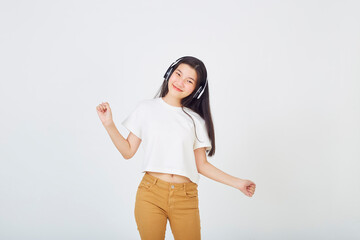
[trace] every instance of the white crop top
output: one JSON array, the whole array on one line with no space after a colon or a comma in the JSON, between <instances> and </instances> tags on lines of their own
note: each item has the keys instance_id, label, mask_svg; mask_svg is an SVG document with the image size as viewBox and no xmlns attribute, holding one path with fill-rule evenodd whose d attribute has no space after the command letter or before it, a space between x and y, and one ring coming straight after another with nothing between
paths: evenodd
<instances>
[{"instance_id":1,"label":"white crop top","mask_svg":"<svg viewBox=\"0 0 360 240\"><path fill-rule=\"evenodd\" d=\"M198 114L185 106L184 109L194 120L196 128L197 140L194 129L194 124L190 117L180 108L167 104L161 97L153 99L147 99L140 101L130 114L123 120L122 125L142 140L142 144L144 151L144 157L141 168L141 172L150 171L174 174L185 176L198 185L199 180L199 176L196 165L194 153L194 149L202 147L206 147L206 151L210 151L211 147L211 143L205 125L205 120Z\"/></svg>"}]
</instances>

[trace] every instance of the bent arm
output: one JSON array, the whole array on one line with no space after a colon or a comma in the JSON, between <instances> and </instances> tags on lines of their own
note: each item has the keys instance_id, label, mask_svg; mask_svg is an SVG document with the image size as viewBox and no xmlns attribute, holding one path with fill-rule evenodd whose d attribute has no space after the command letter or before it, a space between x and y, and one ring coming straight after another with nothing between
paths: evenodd
<instances>
[{"instance_id":1,"label":"bent arm","mask_svg":"<svg viewBox=\"0 0 360 240\"><path fill-rule=\"evenodd\" d=\"M217 168L207 161L206 152L205 153L205 148L199 148L194 150L195 157L197 168L199 173L211 179L224 184L228 185L232 187L237 188L237 182L241 179L228 174L224 172Z\"/></svg>"},{"instance_id":2,"label":"bent arm","mask_svg":"<svg viewBox=\"0 0 360 240\"><path fill-rule=\"evenodd\" d=\"M136 136L130 132L130 133L127 139L124 138L119 132L114 123L115 122L111 122L111 123L104 125L104 126L110 137L112 141L115 146L125 159L129 159L133 157L137 150L141 142L141 139Z\"/></svg>"},{"instance_id":3,"label":"bent arm","mask_svg":"<svg viewBox=\"0 0 360 240\"><path fill-rule=\"evenodd\" d=\"M200 170L199 173L211 179L230 186L236 188L237 188L236 182L240 179L224 172L212 165L211 163L207 162L202 165Z\"/></svg>"}]
</instances>

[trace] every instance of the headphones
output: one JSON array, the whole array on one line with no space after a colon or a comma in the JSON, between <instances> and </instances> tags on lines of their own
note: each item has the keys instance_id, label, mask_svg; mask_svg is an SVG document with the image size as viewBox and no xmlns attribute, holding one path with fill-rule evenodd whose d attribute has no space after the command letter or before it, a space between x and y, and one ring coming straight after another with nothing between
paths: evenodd
<instances>
[{"instance_id":1,"label":"headphones","mask_svg":"<svg viewBox=\"0 0 360 240\"><path fill-rule=\"evenodd\" d=\"M181 57L171 64L164 75L164 81L168 81L170 76L171 76L172 72L175 70L174 67L177 63L183 59L185 57ZM202 85L201 85L193 96L193 98L197 97L197 99L199 99L203 93L206 87L207 83L207 78L203 87ZM200 96L197 96L198 95Z\"/></svg>"}]
</instances>

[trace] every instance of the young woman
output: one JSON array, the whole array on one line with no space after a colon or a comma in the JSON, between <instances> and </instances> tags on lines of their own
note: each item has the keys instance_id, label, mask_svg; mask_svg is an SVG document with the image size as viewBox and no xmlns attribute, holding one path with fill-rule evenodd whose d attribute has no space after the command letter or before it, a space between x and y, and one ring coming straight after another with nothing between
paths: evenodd
<instances>
[{"instance_id":1,"label":"young woman","mask_svg":"<svg viewBox=\"0 0 360 240\"><path fill-rule=\"evenodd\" d=\"M142 142L145 155L142 165L142 172L145 173L138 187L135 204L134 214L141 239L146 239L156 240L165 238L166 225L168 219L175 239L180 240L201 239L198 200L198 189L199 173L211 179L238 189L247 196L252 197L256 186L252 181L231 176L215 167L207 161L207 156L213 156L215 152L215 142L214 131L209 102L209 91L206 68L202 61L192 56L186 56L180 58L171 64L164 76L164 81L154 99L148 99L140 101L135 108L122 123L130 132L126 139L119 133L113 121L110 107L108 102L99 104L96 108L101 121L111 138L113 143L125 159L132 158Z\"/></svg>"}]
</instances>

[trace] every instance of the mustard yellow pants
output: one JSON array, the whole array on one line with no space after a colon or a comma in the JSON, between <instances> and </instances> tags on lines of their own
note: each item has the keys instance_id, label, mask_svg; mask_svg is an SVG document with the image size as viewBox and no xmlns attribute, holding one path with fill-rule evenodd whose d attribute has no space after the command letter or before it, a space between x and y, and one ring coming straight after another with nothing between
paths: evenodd
<instances>
[{"instance_id":1,"label":"mustard yellow pants","mask_svg":"<svg viewBox=\"0 0 360 240\"><path fill-rule=\"evenodd\" d=\"M145 173L138 187L134 211L135 218L138 230L142 240L164 240L167 221L169 219L171 230L175 240L201 240L200 228L201 230L198 203L198 186L195 182L185 183L173 183L162 180L147 173Z\"/></svg>"}]
</instances>

